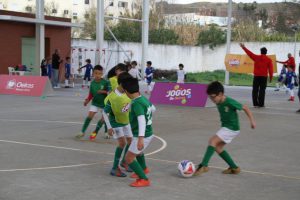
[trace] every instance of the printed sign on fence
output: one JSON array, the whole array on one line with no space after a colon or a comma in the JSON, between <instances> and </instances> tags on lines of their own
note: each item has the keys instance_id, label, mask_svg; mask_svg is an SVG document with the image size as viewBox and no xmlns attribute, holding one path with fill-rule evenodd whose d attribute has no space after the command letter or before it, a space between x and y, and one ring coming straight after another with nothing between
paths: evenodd
<instances>
[{"instance_id":1,"label":"printed sign on fence","mask_svg":"<svg viewBox=\"0 0 300 200\"><path fill-rule=\"evenodd\" d=\"M199 107L203 107L206 105L207 97L206 91L207 85L203 84L198 84L188 83L184 84L174 83L156 82L150 97L150 101L154 104L164 104L171 105L184 106Z\"/></svg>"},{"instance_id":2,"label":"printed sign on fence","mask_svg":"<svg viewBox=\"0 0 300 200\"><path fill-rule=\"evenodd\" d=\"M52 91L48 77L40 76L25 76L5 75L0 75L0 94L11 94L15 95L34 96L41 96L47 94Z\"/></svg>"},{"instance_id":3,"label":"printed sign on fence","mask_svg":"<svg viewBox=\"0 0 300 200\"><path fill-rule=\"evenodd\" d=\"M252 59L247 55L235 54L227 54L225 58L225 64L227 71L235 73L253 73L254 67L254 63ZM272 60L273 66L273 72L276 73L277 73L277 69L276 56L274 55L268 55L268 57Z\"/></svg>"}]
</instances>

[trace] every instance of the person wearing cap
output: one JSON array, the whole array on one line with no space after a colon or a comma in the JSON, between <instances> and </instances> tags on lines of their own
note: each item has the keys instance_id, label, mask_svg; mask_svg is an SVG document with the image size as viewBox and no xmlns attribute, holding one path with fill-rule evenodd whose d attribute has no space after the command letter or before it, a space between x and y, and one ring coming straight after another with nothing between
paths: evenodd
<instances>
[{"instance_id":1,"label":"person wearing cap","mask_svg":"<svg viewBox=\"0 0 300 200\"><path fill-rule=\"evenodd\" d=\"M245 52L254 62L254 73L253 71L254 77L253 81L252 98L253 106L257 108L260 108L265 106L264 101L265 103L265 92L267 85L267 81L268 75L269 73L269 79L271 83L273 76L273 67L272 60L268 57L267 56L267 48L263 47L260 49L261 53L261 55L257 55L248 50L243 43L239 43L241 47Z\"/></svg>"}]
</instances>

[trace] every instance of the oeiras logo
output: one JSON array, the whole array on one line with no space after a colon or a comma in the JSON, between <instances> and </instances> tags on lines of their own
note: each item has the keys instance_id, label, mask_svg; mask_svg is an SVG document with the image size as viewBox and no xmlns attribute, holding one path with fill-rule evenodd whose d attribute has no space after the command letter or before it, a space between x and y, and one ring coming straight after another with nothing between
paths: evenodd
<instances>
[{"instance_id":1,"label":"oeiras logo","mask_svg":"<svg viewBox=\"0 0 300 200\"><path fill-rule=\"evenodd\" d=\"M9 80L7 83L7 84L6 88L9 89L16 89L14 88L21 89L30 89L34 88L34 84L19 82L17 82L14 78L13 80Z\"/></svg>"},{"instance_id":2,"label":"oeiras logo","mask_svg":"<svg viewBox=\"0 0 300 200\"><path fill-rule=\"evenodd\" d=\"M16 80L14 79L12 80L10 80L7 82L6 89L14 89L16 86Z\"/></svg>"}]
</instances>

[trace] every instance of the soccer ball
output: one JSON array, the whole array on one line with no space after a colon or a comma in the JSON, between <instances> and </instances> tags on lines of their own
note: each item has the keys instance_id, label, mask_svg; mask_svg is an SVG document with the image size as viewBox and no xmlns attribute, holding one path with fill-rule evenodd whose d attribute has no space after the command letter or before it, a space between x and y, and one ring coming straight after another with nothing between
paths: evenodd
<instances>
[{"instance_id":1,"label":"soccer ball","mask_svg":"<svg viewBox=\"0 0 300 200\"><path fill-rule=\"evenodd\" d=\"M192 161L186 160L182 160L184 161L181 161L178 165L179 174L183 177L185 177L185 178L193 176L193 175L195 171L195 166Z\"/></svg>"}]
</instances>

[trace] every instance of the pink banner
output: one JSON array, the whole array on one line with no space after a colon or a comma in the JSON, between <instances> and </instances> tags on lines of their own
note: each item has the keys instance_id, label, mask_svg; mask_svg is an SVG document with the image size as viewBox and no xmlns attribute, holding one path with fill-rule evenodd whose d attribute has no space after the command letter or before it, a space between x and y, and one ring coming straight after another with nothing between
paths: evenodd
<instances>
[{"instance_id":1,"label":"pink banner","mask_svg":"<svg viewBox=\"0 0 300 200\"><path fill-rule=\"evenodd\" d=\"M203 107L206 105L207 97L206 91L207 85L203 84L196 84L188 83L184 84L174 83L156 82L150 97L150 101L155 104L164 104L171 105L184 106L199 107Z\"/></svg>"},{"instance_id":2,"label":"pink banner","mask_svg":"<svg viewBox=\"0 0 300 200\"><path fill-rule=\"evenodd\" d=\"M11 94L15 95L34 96L42 96L48 80L48 77L34 76L25 76L5 75L0 75L0 94Z\"/></svg>"}]
</instances>

